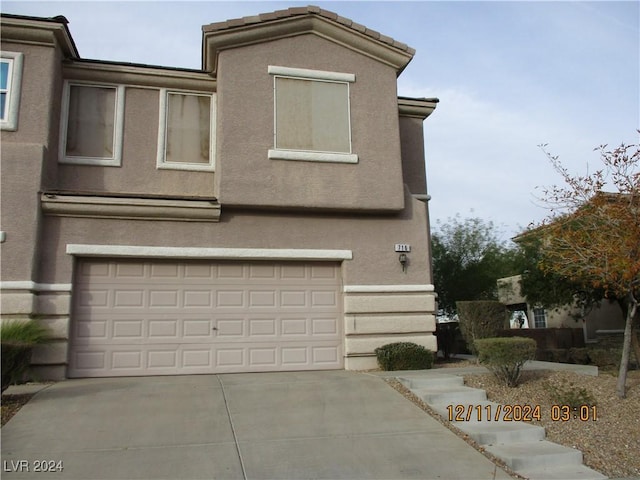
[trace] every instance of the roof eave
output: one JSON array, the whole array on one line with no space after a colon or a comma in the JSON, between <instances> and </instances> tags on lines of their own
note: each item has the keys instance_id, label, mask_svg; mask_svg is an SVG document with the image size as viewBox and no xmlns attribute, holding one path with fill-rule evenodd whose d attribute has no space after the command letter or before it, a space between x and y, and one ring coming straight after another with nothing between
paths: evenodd
<instances>
[{"instance_id":1,"label":"roof eave","mask_svg":"<svg viewBox=\"0 0 640 480\"><path fill-rule=\"evenodd\" d=\"M212 29L207 26L203 27L203 69L215 76L217 72L218 55L223 50L306 34L314 34L393 67L399 75L413 57L414 50L409 47L402 49L376 39L365 33L361 33L352 28L327 18L312 13L256 23L245 24L221 29Z\"/></svg>"},{"instance_id":2,"label":"roof eave","mask_svg":"<svg viewBox=\"0 0 640 480\"><path fill-rule=\"evenodd\" d=\"M398 104L400 116L419 118L424 120L431 115L437 106L439 99L435 98L420 98L398 97Z\"/></svg>"},{"instance_id":3,"label":"roof eave","mask_svg":"<svg viewBox=\"0 0 640 480\"><path fill-rule=\"evenodd\" d=\"M1 35L2 42L8 42L25 43L47 45L58 45L61 49L65 58L74 59L79 59L80 57L74 41L67 26L65 17L47 18L29 17L23 16L3 14L1 20L2 24Z\"/></svg>"}]
</instances>

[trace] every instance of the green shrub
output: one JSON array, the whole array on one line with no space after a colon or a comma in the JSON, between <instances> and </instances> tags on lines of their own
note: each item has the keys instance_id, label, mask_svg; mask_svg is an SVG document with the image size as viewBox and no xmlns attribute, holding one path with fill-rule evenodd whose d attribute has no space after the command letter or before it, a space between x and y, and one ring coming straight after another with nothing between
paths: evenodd
<instances>
[{"instance_id":1,"label":"green shrub","mask_svg":"<svg viewBox=\"0 0 640 480\"><path fill-rule=\"evenodd\" d=\"M575 348L570 348L568 352L569 362L572 363L585 365L589 363L589 357L588 353L587 348L579 348L573 347Z\"/></svg>"},{"instance_id":2,"label":"green shrub","mask_svg":"<svg viewBox=\"0 0 640 480\"><path fill-rule=\"evenodd\" d=\"M375 349L378 364L382 370L388 371L403 370L411 370L428 369L432 368L434 357L433 352L422 346L409 342L398 342L385 345Z\"/></svg>"},{"instance_id":3,"label":"green shrub","mask_svg":"<svg viewBox=\"0 0 640 480\"><path fill-rule=\"evenodd\" d=\"M620 360L621 356L621 350L613 348L612 349L598 348L588 348L588 354L590 361L590 363L599 367L606 367L617 366Z\"/></svg>"},{"instance_id":4,"label":"green shrub","mask_svg":"<svg viewBox=\"0 0 640 480\"><path fill-rule=\"evenodd\" d=\"M569 359L568 350L560 348L552 348L547 350L549 359L548 361L556 363L568 363Z\"/></svg>"},{"instance_id":5,"label":"green shrub","mask_svg":"<svg viewBox=\"0 0 640 480\"><path fill-rule=\"evenodd\" d=\"M498 332L505 328L507 320L507 311L505 305L496 301L459 301L456 305L462 335L472 353L477 355L477 350L475 344L475 340L481 338L493 338L498 336Z\"/></svg>"},{"instance_id":6,"label":"green shrub","mask_svg":"<svg viewBox=\"0 0 640 480\"><path fill-rule=\"evenodd\" d=\"M32 320L23 321L13 320L0 323L1 365L1 387L3 392L11 384L22 381L29 367L31 356L33 346L47 342L51 338L49 332L46 328Z\"/></svg>"},{"instance_id":7,"label":"green shrub","mask_svg":"<svg viewBox=\"0 0 640 480\"><path fill-rule=\"evenodd\" d=\"M477 339L475 343L478 353L478 357L479 363L485 365L500 381L504 382L507 386L514 387L518 385L521 374L521 370L525 362L535 358L536 348L536 342L532 339L520 337L505 337L503 338L493 338Z\"/></svg>"},{"instance_id":8,"label":"green shrub","mask_svg":"<svg viewBox=\"0 0 640 480\"><path fill-rule=\"evenodd\" d=\"M545 385L546 390L549 392L554 403L558 405L567 405L573 408L578 408L584 405L592 406L597 404L595 398L584 388L576 387L571 381L567 386L564 380L558 386L547 383Z\"/></svg>"}]
</instances>

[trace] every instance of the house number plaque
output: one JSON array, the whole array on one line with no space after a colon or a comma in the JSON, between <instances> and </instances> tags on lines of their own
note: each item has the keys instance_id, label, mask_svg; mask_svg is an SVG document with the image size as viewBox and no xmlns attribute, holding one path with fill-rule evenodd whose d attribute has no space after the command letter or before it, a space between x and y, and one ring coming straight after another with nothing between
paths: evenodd
<instances>
[{"instance_id":1,"label":"house number plaque","mask_svg":"<svg viewBox=\"0 0 640 480\"><path fill-rule=\"evenodd\" d=\"M405 244L401 243L399 244L395 244L395 252L409 252L411 251L411 247L410 244Z\"/></svg>"}]
</instances>

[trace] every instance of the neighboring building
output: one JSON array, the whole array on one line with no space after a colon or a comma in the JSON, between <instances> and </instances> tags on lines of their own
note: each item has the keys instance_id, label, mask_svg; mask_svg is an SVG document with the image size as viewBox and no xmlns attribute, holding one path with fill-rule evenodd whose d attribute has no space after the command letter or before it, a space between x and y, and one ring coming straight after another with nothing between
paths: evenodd
<instances>
[{"instance_id":1,"label":"neighboring building","mask_svg":"<svg viewBox=\"0 0 640 480\"><path fill-rule=\"evenodd\" d=\"M57 342L33 352L34 371L43 378L327 369L366 369L376 367L374 348L390 342L411 341L435 350L435 296L432 278L422 122L435 110L437 99L397 97L397 78L415 54L412 48L333 13L307 6L203 26L202 71L81 59L63 17L45 19L2 14L2 160L1 287L3 319L35 317L53 330Z\"/></svg>"},{"instance_id":2,"label":"neighboring building","mask_svg":"<svg viewBox=\"0 0 640 480\"><path fill-rule=\"evenodd\" d=\"M518 320L523 315L525 319L524 328L557 328L561 327L574 328L583 328L586 342L596 341L598 337L597 332L603 332L620 331L624 329L625 321L619 303L603 300L598 307L590 310L583 320L579 308L570 306L555 308L546 308L540 305L531 305L522 294L520 285L521 275L503 278L498 280L498 291L499 301L505 304L511 313L511 328L520 328Z\"/></svg>"}]
</instances>

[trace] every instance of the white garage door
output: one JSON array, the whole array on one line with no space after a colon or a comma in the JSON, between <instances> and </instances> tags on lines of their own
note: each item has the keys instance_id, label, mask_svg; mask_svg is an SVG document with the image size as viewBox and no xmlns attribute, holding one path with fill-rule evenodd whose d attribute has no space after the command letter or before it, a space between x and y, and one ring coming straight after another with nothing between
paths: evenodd
<instances>
[{"instance_id":1,"label":"white garage door","mask_svg":"<svg viewBox=\"0 0 640 480\"><path fill-rule=\"evenodd\" d=\"M337 264L321 262L306 263L290 262L127 261L85 259L78 261L75 280L68 376L79 377L185 374L292 370L343 369L339 268Z\"/></svg>"}]
</instances>

